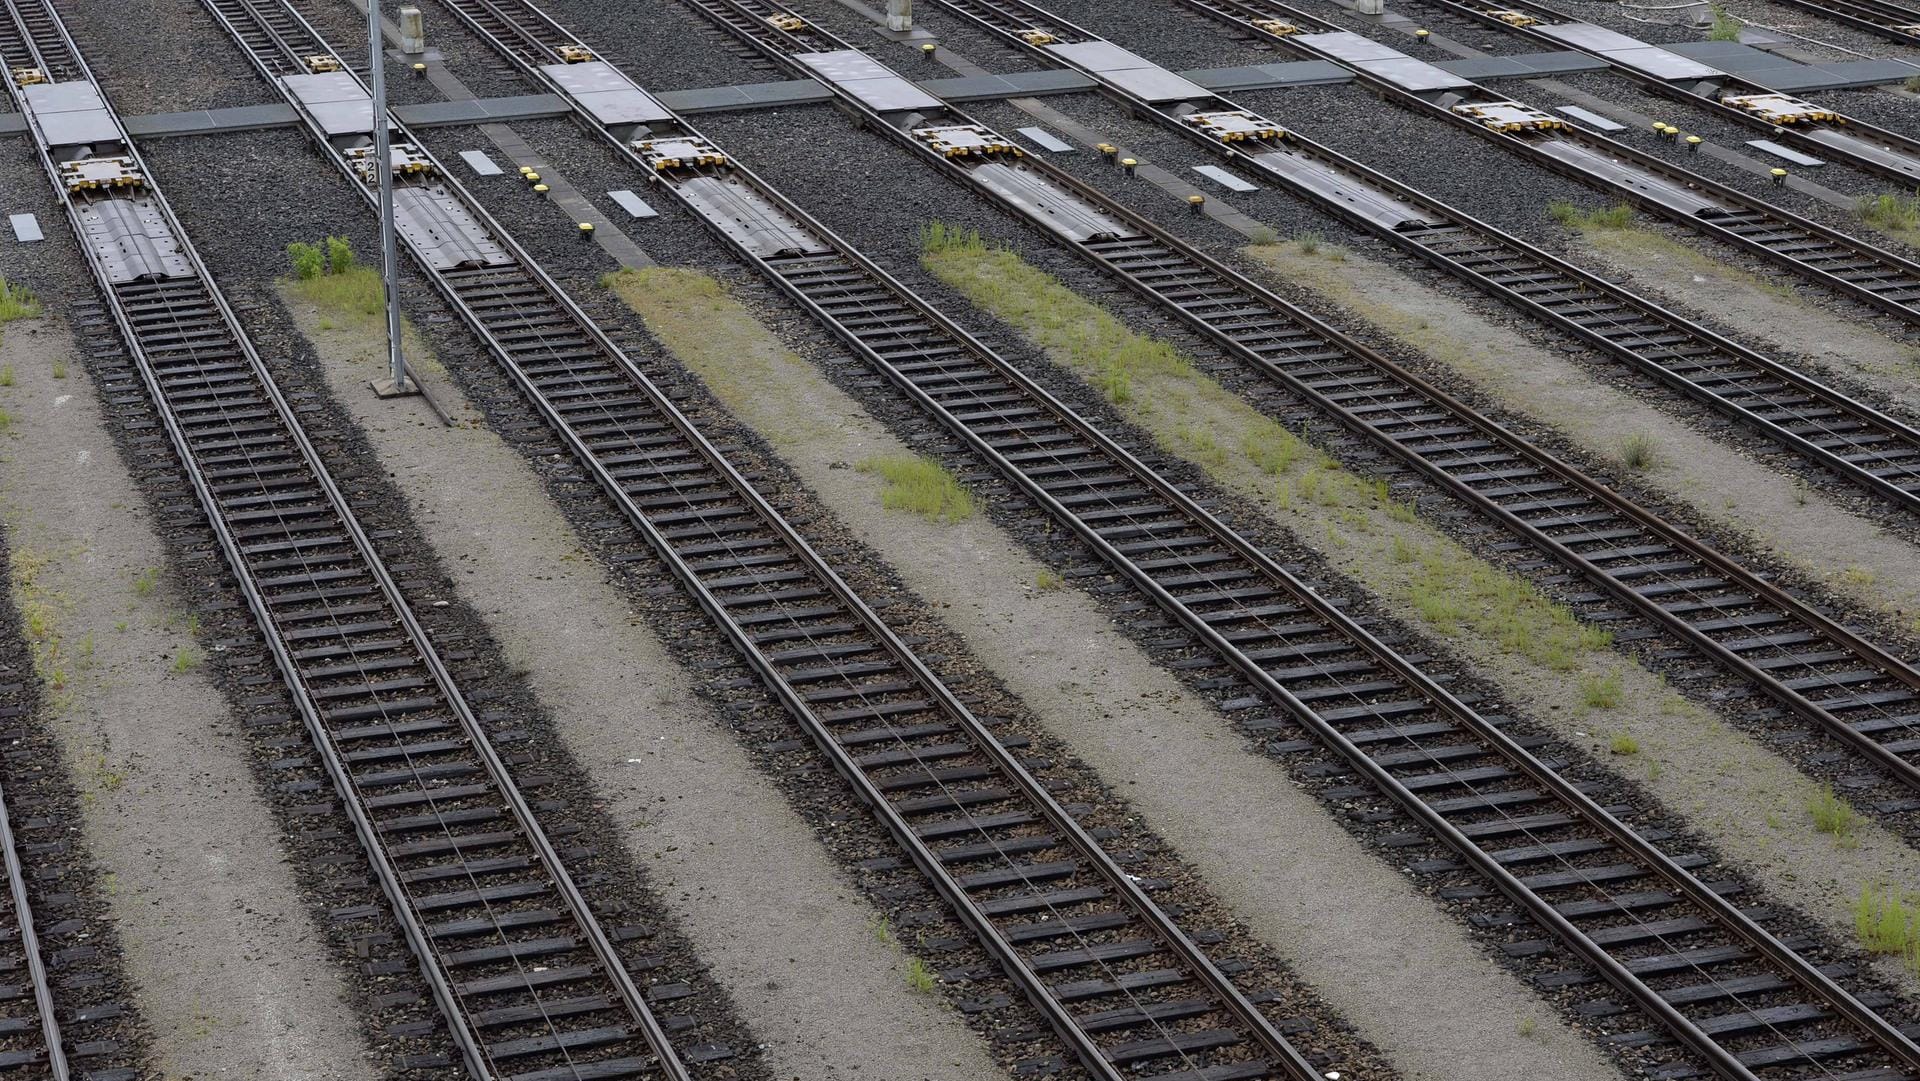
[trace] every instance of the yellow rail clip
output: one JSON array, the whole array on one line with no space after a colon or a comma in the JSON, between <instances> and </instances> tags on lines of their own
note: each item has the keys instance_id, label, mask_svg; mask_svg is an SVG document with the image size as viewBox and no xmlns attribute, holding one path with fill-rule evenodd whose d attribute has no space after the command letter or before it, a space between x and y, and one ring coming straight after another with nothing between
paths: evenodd
<instances>
[{"instance_id":1,"label":"yellow rail clip","mask_svg":"<svg viewBox=\"0 0 1920 1081\"><path fill-rule=\"evenodd\" d=\"M43 84L48 81L42 69L31 67L16 67L11 70L11 76L15 84L22 87L39 84Z\"/></svg>"},{"instance_id":2,"label":"yellow rail clip","mask_svg":"<svg viewBox=\"0 0 1920 1081\"><path fill-rule=\"evenodd\" d=\"M304 63L310 73L317 74L337 72L343 69L337 57L327 54L316 54L304 57Z\"/></svg>"},{"instance_id":3,"label":"yellow rail clip","mask_svg":"<svg viewBox=\"0 0 1920 1081\"><path fill-rule=\"evenodd\" d=\"M1525 27L1535 25L1539 22L1537 18L1521 11L1510 9L1488 9L1486 14L1512 26L1519 27Z\"/></svg>"},{"instance_id":4,"label":"yellow rail clip","mask_svg":"<svg viewBox=\"0 0 1920 1081\"><path fill-rule=\"evenodd\" d=\"M1023 41L1031 46L1039 47L1056 43L1058 39L1052 34L1043 30L1035 29L1020 30L1016 33Z\"/></svg>"},{"instance_id":5,"label":"yellow rail clip","mask_svg":"<svg viewBox=\"0 0 1920 1081\"><path fill-rule=\"evenodd\" d=\"M595 57L591 50L579 44L566 44L559 47L557 51L563 62L570 64L594 61Z\"/></svg>"},{"instance_id":6,"label":"yellow rail clip","mask_svg":"<svg viewBox=\"0 0 1920 1081\"><path fill-rule=\"evenodd\" d=\"M807 29L808 25L802 17L788 13L777 13L766 17L766 21L775 28L783 31L794 32Z\"/></svg>"},{"instance_id":7,"label":"yellow rail clip","mask_svg":"<svg viewBox=\"0 0 1920 1081\"><path fill-rule=\"evenodd\" d=\"M1275 36L1285 36L1299 32L1299 26L1284 20L1267 18L1253 20L1252 24L1255 28Z\"/></svg>"}]
</instances>

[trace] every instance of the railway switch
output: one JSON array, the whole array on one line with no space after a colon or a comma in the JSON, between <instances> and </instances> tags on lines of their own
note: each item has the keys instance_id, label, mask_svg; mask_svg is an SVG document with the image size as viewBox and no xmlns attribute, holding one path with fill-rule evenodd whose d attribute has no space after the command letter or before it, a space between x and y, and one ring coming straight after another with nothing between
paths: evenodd
<instances>
[{"instance_id":1,"label":"railway switch","mask_svg":"<svg viewBox=\"0 0 1920 1081\"><path fill-rule=\"evenodd\" d=\"M947 158L960 158L1006 154L1019 156L1023 153L1013 144L982 125L954 125L916 129L912 133Z\"/></svg>"},{"instance_id":2,"label":"railway switch","mask_svg":"<svg viewBox=\"0 0 1920 1081\"><path fill-rule=\"evenodd\" d=\"M431 175L433 171L432 163L416 145L409 143L391 143L389 150L389 164L395 176L422 176ZM365 146L349 148L343 154L364 183L373 184L378 179L374 171L372 147Z\"/></svg>"},{"instance_id":3,"label":"railway switch","mask_svg":"<svg viewBox=\"0 0 1920 1081\"><path fill-rule=\"evenodd\" d=\"M790 32L795 32L807 29L808 25L804 19L797 15L789 13L775 13L766 17L767 23L780 30Z\"/></svg>"},{"instance_id":4,"label":"railway switch","mask_svg":"<svg viewBox=\"0 0 1920 1081\"><path fill-rule=\"evenodd\" d=\"M1755 115L1777 125L1784 125L1812 121L1843 122L1843 118L1834 112L1807 101L1779 93L1761 93L1763 94L1728 95L1719 99L1722 103Z\"/></svg>"},{"instance_id":5,"label":"railway switch","mask_svg":"<svg viewBox=\"0 0 1920 1081\"><path fill-rule=\"evenodd\" d=\"M1052 34L1046 31L1038 29L1027 29L1016 32L1019 37L1029 45L1037 47L1055 44L1058 39Z\"/></svg>"},{"instance_id":6,"label":"railway switch","mask_svg":"<svg viewBox=\"0 0 1920 1081\"><path fill-rule=\"evenodd\" d=\"M1535 25L1540 21L1533 16L1522 11L1510 9L1489 9L1486 14L1509 25L1517 27L1526 27Z\"/></svg>"},{"instance_id":7,"label":"railway switch","mask_svg":"<svg viewBox=\"0 0 1920 1081\"><path fill-rule=\"evenodd\" d=\"M1531 106L1515 101L1496 101L1458 104L1452 107L1456 114L1473 118L1492 130L1506 132L1538 130L1545 131L1563 130L1569 126L1564 121Z\"/></svg>"},{"instance_id":8,"label":"railway switch","mask_svg":"<svg viewBox=\"0 0 1920 1081\"><path fill-rule=\"evenodd\" d=\"M315 54L304 57L304 64L310 74L324 74L342 71L342 66L338 58L328 54Z\"/></svg>"},{"instance_id":9,"label":"railway switch","mask_svg":"<svg viewBox=\"0 0 1920 1081\"><path fill-rule=\"evenodd\" d=\"M74 160L61 163L59 167L60 179L69 192L128 188L144 186L145 181L132 159L127 157L101 157Z\"/></svg>"},{"instance_id":10,"label":"railway switch","mask_svg":"<svg viewBox=\"0 0 1920 1081\"><path fill-rule=\"evenodd\" d=\"M1260 141L1284 138L1285 131L1270 120L1245 110L1225 110L1220 111L1188 113L1184 120L1222 142Z\"/></svg>"},{"instance_id":11,"label":"railway switch","mask_svg":"<svg viewBox=\"0 0 1920 1081\"><path fill-rule=\"evenodd\" d=\"M15 84L22 87L33 85L43 84L48 81L43 70L37 67L23 67L11 68L11 76Z\"/></svg>"},{"instance_id":12,"label":"railway switch","mask_svg":"<svg viewBox=\"0 0 1920 1081\"><path fill-rule=\"evenodd\" d=\"M594 53L583 45L575 44L565 44L558 47L558 54L563 62L570 64L590 62L595 59Z\"/></svg>"},{"instance_id":13,"label":"railway switch","mask_svg":"<svg viewBox=\"0 0 1920 1081\"><path fill-rule=\"evenodd\" d=\"M1254 19L1252 26L1273 36L1286 36L1299 32L1299 27L1291 22L1275 18Z\"/></svg>"},{"instance_id":14,"label":"railway switch","mask_svg":"<svg viewBox=\"0 0 1920 1081\"><path fill-rule=\"evenodd\" d=\"M713 144L699 136L678 136L668 138L636 140L630 144L648 166L657 173L708 166L725 166L729 160Z\"/></svg>"}]
</instances>

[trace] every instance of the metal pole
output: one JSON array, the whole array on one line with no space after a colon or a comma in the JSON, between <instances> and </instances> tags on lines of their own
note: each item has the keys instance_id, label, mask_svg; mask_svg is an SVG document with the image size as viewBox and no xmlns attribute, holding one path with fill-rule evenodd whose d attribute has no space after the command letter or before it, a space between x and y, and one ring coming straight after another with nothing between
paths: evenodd
<instances>
[{"instance_id":1,"label":"metal pole","mask_svg":"<svg viewBox=\"0 0 1920 1081\"><path fill-rule=\"evenodd\" d=\"M410 394L414 389L408 378L402 348L400 311L397 298L397 261L393 201L393 175L385 91L383 34L378 0L368 0L368 17L373 122L372 129L374 166L377 178L382 258L382 271L390 362L390 386L376 388L383 396Z\"/></svg>"}]
</instances>

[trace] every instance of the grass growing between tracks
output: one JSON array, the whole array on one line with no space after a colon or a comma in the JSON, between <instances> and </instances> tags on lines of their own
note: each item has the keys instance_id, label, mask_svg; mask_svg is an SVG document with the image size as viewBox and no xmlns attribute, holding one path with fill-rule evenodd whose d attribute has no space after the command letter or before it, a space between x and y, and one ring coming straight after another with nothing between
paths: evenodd
<instances>
[{"instance_id":1,"label":"grass growing between tracks","mask_svg":"<svg viewBox=\"0 0 1920 1081\"><path fill-rule=\"evenodd\" d=\"M1616 231L1636 228L1633 211L1630 206L1623 204L1597 210L1582 210L1573 203L1557 200L1549 203L1547 209L1549 216L1561 224L1585 232Z\"/></svg>"},{"instance_id":2,"label":"grass growing between tracks","mask_svg":"<svg viewBox=\"0 0 1920 1081\"><path fill-rule=\"evenodd\" d=\"M1252 408L1207 376L1170 344L1136 334L1117 318L1007 250L991 248L971 233L934 224L923 233L923 262L938 278L1026 336L1056 361L1100 388L1123 416L1147 430L1164 449L1193 461L1225 487L1256 498L1299 535L1384 596L1411 609L1422 622L1443 636L1473 636L1548 670L1566 673L1599 661L1611 638L1604 632L1580 625L1569 612L1520 578L1477 558L1418 518L1411 507L1395 500L1385 482L1356 476L1302 438ZM1112 393L1116 376L1123 377L1127 394Z\"/></svg>"},{"instance_id":3,"label":"grass growing between tracks","mask_svg":"<svg viewBox=\"0 0 1920 1081\"><path fill-rule=\"evenodd\" d=\"M808 373L812 369L774 338L749 309L730 296L720 282L700 272L681 268L658 267L615 272L602 282L632 308L675 356L698 374L722 401L734 408L763 394L784 368ZM880 478L882 506L950 524L971 517L976 509L972 494L938 462L915 454L885 454L859 460L856 470ZM760 430L777 447L788 447L824 432L831 419L809 414L804 403L796 403L778 427Z\"/></svg>"},{"instance_id":4,"label":"grass growing between tracks","mask_svg":"<svg viewBox=\"0 0 1920 1081\"><path fill-rule=\"evenodd\" d=\"M1920 974L1920 898L1887 886L1864 886L1854 908L1855 927L1861 947L1871 954L1896 957L1906 969Z\"/></svg>"},{"instance_id":5,"label":"grass growing between tracks","mask_svg":"<svg viewBox=\"0 0 1920 1081\"><path fill-rule=\"evenodd\" d=\"M1911 245L1920 247L1920 195L1904 193L1884 193L1879 195L1861 198L1854 209L1862 223Z\"/></svg>"},{"instance_id":6,"label":"grass growing between tracks","mask_svg":"<svg viewBox=\"0 0 1920 1081\"><path fill-rule=\"evenodd\" d=\"M40 302L30 291L9 282L0 275L0 327L7 323L25 319L36 318L43 314L43 308Z\"/></svg>"},{"instance_id":7,"label":"grass growing between tracks","mask_svg":"<svg viewBox=\"0 0 1920 1081\"><path fill-rule=\"evenodd\" d=\"M885 482L882 495L883 506L889 509L905 510L934 520L953 522L970 517L975 509L972 494L936 460L917 455L885 455L862 460L857 467L859 471L880 476Z\"/></svg>"}]
</instances>

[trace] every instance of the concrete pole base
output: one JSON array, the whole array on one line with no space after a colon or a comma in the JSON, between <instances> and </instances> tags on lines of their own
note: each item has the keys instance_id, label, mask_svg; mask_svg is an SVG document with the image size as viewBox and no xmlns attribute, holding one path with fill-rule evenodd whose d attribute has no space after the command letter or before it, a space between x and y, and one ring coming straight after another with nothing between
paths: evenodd
<instances>
[{"instance_id":1,"label":"concrete pole base","mask_svg":"<svg viewBox=\"0 0 1920 1081\"><path fill-rule=\"evenodd\" d=\"M401 38L400 48L403 53L413 55L426 52L426 47L422 14L418 7L408 6L400 8L398 22Z\"/></svg>"},{"instance_id":2,"label":"concrete pole base","mask_svg":"<svg viewBox=\"0 0 1920 1081\"><path fill-rule=\"evenodd\" d=\"M1380 15L1383 11L1383 0L1352 0L1351 7L1355 12L1366 15Z\"/></svg>"},{"instance_id":3,"label":"concrete pole base","mask_svg":"<svg viewBox=\"0 0 1920 1081\"><path fill-rule=\"evenodd\" d=\"M412 396L421 393L418 384L409 377L398 383L388 377L372 380L369 385L377 398L384 399Z\"/></svg>"},{"instance_id":4,"label":"concrete pole base","mask_svg":"<svg viewBox=\"0 0 1920 1081\"><path fill-rule=\"evenodd\" d=\"M891 31L910 31L913 27L912 0L888 0L887 28Z\"/></svg>"}]
</instances>

